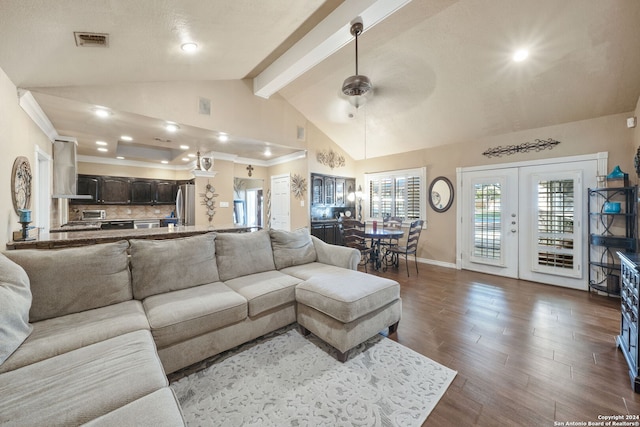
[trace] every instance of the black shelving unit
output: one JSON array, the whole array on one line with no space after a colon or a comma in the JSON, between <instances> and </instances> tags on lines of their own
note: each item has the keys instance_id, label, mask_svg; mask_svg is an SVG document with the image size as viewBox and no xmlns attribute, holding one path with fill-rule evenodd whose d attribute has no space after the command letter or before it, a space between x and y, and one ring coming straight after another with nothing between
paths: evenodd
<instances>
[{"instance_id":1,"label":"black shelving unit","mask_svg":"<svg viewBox=\"0 0 640 427\"><path fill-rule=\"evenodd\" d=\"M589 230L589 286L592 291L599 291L611 296L620 296L620 265L617 251L632 253L637 252L638 245L637 226L637 206L638 190L637 186L625 186L621 187L597 188L588 188ZM620 212L606 208L615 203L620 203Z\"/></svg>"}]
</instances>

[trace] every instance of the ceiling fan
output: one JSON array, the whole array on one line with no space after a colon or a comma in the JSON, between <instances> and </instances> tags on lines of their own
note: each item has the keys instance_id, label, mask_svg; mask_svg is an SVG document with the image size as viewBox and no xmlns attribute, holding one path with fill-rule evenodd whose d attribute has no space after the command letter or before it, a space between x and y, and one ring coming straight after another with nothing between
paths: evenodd
<instances>
[{"instance_id":1,"label":"ceiling fan","mask_svg":"<svg viewBox=\"0 0 640 427\"><path fill-rule=\"evenodd\" d=\"M358 74L358 36L362 34L364 27L362 21L358 18L352 22L350 32L355 38L355 74L345 79L342 86L342 93L348 97L349 102L357 108L364 104L366 100L365 96L370 93L372 93L373 85L370 79L367 76Z\"/></svg>"}]
</instances>

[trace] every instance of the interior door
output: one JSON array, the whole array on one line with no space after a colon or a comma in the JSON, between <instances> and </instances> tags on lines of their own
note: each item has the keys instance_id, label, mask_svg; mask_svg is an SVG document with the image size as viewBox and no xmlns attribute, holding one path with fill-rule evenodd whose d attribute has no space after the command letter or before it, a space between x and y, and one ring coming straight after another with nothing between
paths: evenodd
<instances>
[{"instance_id":1,"label":"interior door","mask_svg":"<svg viewBox=\"0 0 640 427\"><path fill-rule=\"evenodd\" d=\"M271 176L271 188L272 192L271 199L271 228L290 231L290 175L282 175L280 176Z\"/></svg>"},{"instance_id":2,"label":"interior door","mask_svg":"<svg viewBox=\"0 0 640 427\"><path fill-rule=\"evenodd\" d=\"M462 233L462 268L487 273L514 278L518 278L518 234L519 230L518 205L518 168L513 168L495 170L464 172L462 178Z\"/></svg>"}]
</instances>

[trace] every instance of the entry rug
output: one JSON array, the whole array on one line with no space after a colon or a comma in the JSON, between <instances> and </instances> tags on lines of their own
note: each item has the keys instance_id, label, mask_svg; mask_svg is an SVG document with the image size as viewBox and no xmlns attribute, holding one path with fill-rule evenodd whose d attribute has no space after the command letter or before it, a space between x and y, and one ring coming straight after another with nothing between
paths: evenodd
<instances>
[{"instance_id":1,"label":"entry rug","mask_svg":"<svg viewBox=\"0 0 640 427\"><path fill-rule=\"evenodd\" d=\"M344 364L335 359L335 350L312 335L304 337L294 328L289 327L215 357L210 366L173 382L170 386L175 391L189 427L204 426L420 426L426 419L455 377L456 372L389 339L379 335L354 349Z\"/></svg>"}]
</instances>

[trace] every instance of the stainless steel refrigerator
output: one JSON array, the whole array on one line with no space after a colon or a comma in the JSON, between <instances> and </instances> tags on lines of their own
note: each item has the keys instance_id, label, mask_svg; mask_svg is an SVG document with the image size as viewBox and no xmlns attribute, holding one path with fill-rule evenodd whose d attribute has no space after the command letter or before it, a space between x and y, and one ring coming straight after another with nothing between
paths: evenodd
<instances>
[{"instance_id":1,"label":"stainless steel refrigerator","mask_svg":"<svg viewBox=\"0 0 640 427\"><path fill-rule=\"evenodd\" d=\"M195 202L196 196L195 189L195 185L191 184L183 184L178 187L176 202L176 216L178 225L195 225Z\"/></svg>"}]
</instances>

